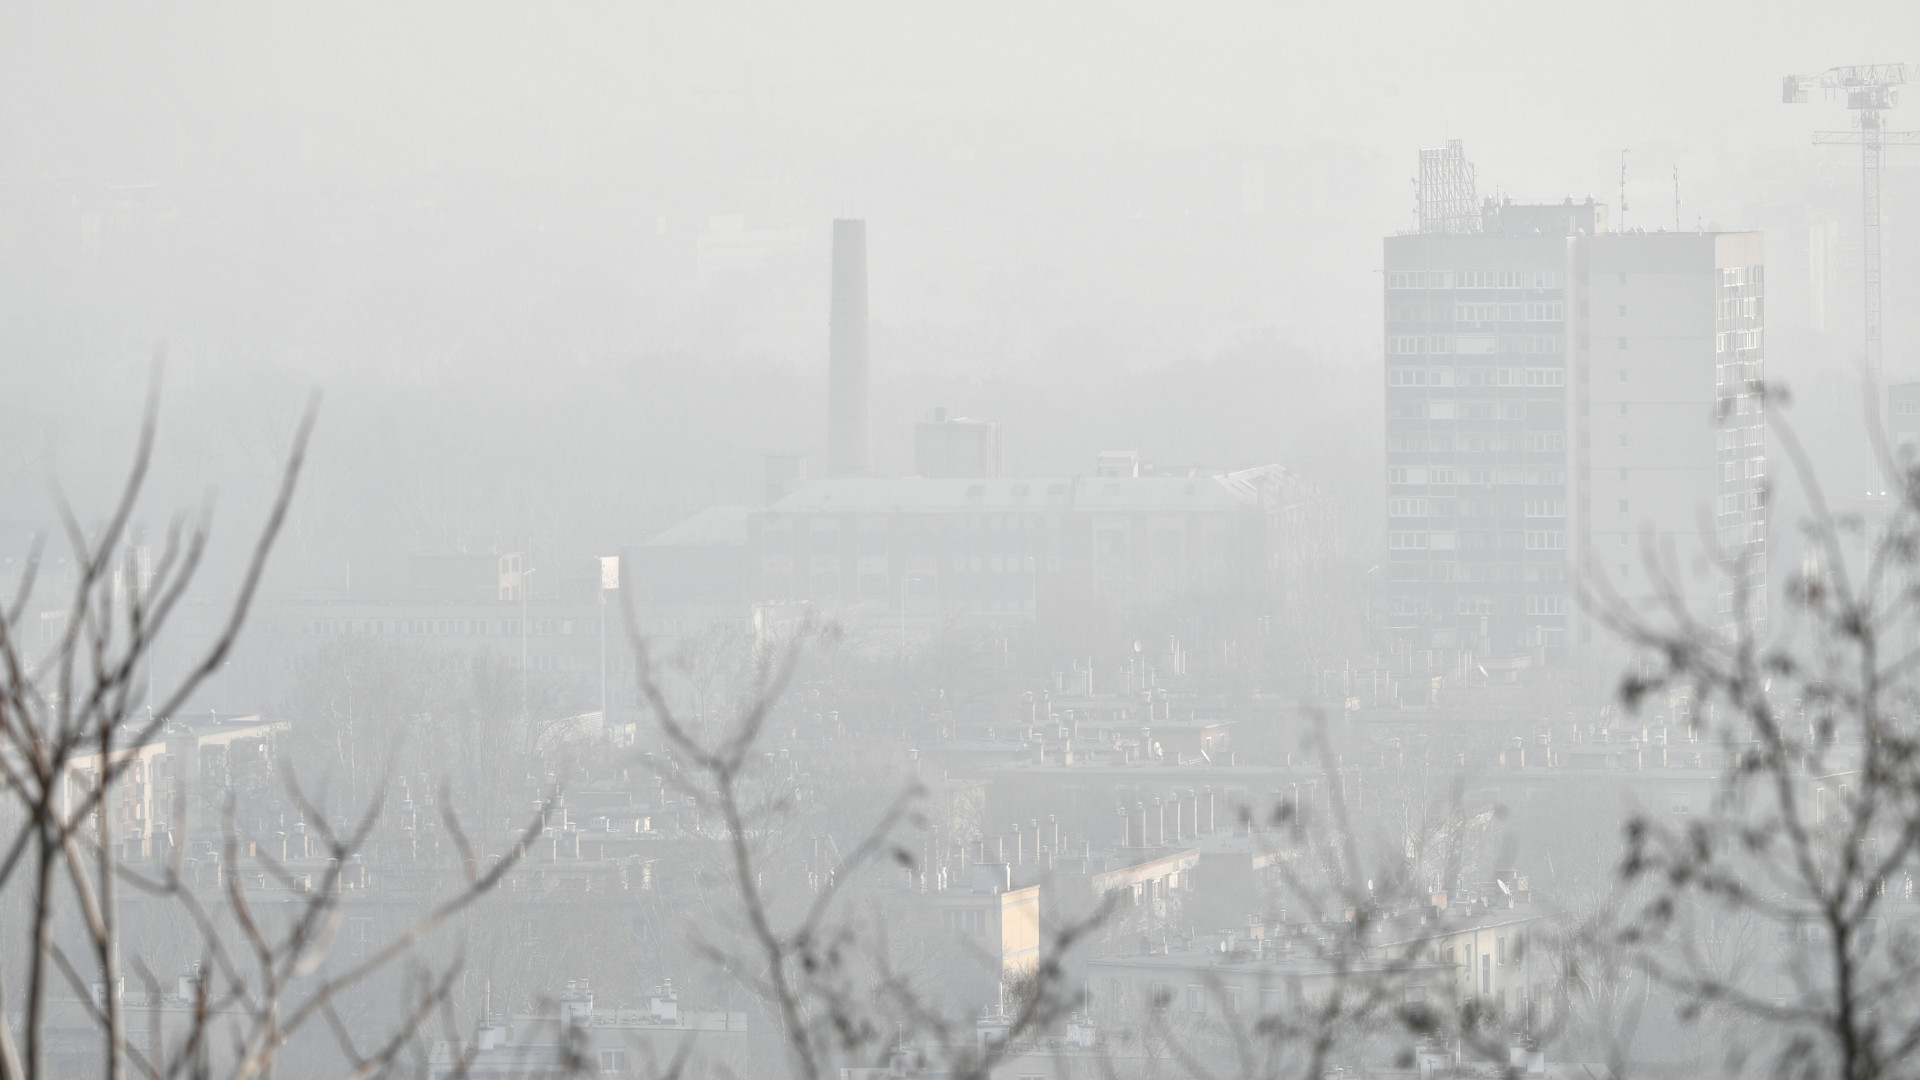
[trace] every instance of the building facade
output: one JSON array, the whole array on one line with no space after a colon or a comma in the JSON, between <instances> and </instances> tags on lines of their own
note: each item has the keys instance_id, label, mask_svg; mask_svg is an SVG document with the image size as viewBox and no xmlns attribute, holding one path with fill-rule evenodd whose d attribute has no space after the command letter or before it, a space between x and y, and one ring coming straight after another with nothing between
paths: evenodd
<instances>
[{"instance_id":1,"label":"building facade","mask_svg":"<svg viewBox=\"0 0 1920 1080\"><path fill-rule=\"evenodd\" d=\"M1558 204L1485 203L1477 231L1402 234L1385 240L1386 492L1389 550L1383 631L1401 671L1447 675L1492 662L1559 660L1595 637L1581 601L1678 588L1701 618L1724 628L1765 619L1765 450L1758 382L1764 375L1764 267L1759 233L1609 233L1603 204L1568 201Z\"/></svg>"}]
</instances>

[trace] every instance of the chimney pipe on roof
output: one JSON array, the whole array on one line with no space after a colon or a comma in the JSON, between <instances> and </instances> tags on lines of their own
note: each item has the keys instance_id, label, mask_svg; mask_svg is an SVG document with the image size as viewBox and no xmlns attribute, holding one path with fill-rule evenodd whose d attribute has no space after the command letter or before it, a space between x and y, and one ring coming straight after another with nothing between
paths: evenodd
<instances>
[{"instance_id":1,"label":"chimney pipe on roof","mask_svg":"<svg viewBox=\"0 0 1920 1080\"><path fill-rule=\"evenodd\" d=\"M832 227L832 281L829 346L828 470L830 476L859 476L871 472L869 403L868 304L865 221L856 219L835 219Z\"/></svg>"}]
</instances>

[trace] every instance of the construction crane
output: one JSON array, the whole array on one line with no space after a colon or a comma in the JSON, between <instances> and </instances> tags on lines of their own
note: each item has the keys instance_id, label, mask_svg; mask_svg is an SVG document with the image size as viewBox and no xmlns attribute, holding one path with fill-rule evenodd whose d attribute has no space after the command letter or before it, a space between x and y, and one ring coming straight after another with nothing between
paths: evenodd
<instances>
[{"instance_id":1,"label":"construction crane","mask_svg":"<svg viewBox=\"0 0 1920 1080\"><path fill-rule=\"evenodd\" d=\"M1920 145L1920 132L1892 132L1885 130L1883 114L1897 104L1900 85L1920 80L1920 65L1894 64L1873 64L1836 67L1817 75L1791 75L1784 78L1783 97L1786 104L1806 103L1813 89L1823 89L1830 100L1844 95L1846 107L1856 113L1856 131L1815 131L1813 143L1855 145L1862 147L1865 299L1865 355L1868 389L1876 404L1883 402L1881 253L1880 224L1881 161L1885 147L1892 145Z\"/></svg>"}]
</instances>

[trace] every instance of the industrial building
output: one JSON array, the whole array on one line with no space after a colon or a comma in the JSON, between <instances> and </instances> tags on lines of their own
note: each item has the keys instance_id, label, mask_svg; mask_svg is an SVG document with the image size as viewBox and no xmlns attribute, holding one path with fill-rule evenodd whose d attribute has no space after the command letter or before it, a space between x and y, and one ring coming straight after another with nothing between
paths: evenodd
<instances>
[{"instance_id":1,"label":"industrial building","mask_svg":"<svg viewBox=\"0 0 1920 1080\"><path fill-rule=\"evenodd\" d=\"M990 420L948 416L943 408L915 425L915 476L875 476L871 452L865 227L859 220L834 222L826 420L827 476L809 481L803 464L789 454L768 458L766 506L714 506L623 553L623 571L645 628L673 636L678 623L706 625L769 605L799 605L840 615L904 620L969 615L1028 620L1041 610L1092 605L1118 611L1225 595L1274 598L1284 594L1309 532L1323 523L1330 504L1325 495L1279 464L1212 473L1198 468L1154 469L1132 451L1101 452L1085 475L1003 477L1000 426Z\"/></svg>"},{"instance_id":2,"label":"industrial building","mask_svg":"<svg viewBox=\"0 0 1920 1080\"><path fill-rule=\"evenodd\" d=\"M1765 441L1758 382L1764 376L1764 266L1762 238L1757 232L1657 232L1609 230L1606 206L1590 200L1540 204L1478 199L1458 143L1422 155L1420 229L1386 239L1384 255L1386 462L1389 559L1382 630L1402 671L1446 675L1492 664L1550 662L1592 642L1595 630L1582 598L1637 597L1676 588L1705 623L1726 629L1765 620L1766 576Z\"/></svg>"},{"instance_id":3,"label":"industrial building","mask_svg":"<svg viewBox=\"0 0 1920 1080\"><path fill-rule=\"evenodd\" d=\"M1041 607L1094 603L1122 609L1212 595L1282 590L1295 572L1292 555L1328 508L1324 495L1279 465L1205 476L1091 476L1020 479L839 478L813 481L765 508L717 507L626 553L628 572L643 604L801 603L849 614L864 609L878 616L940 616L964 613L1029 618Z\"/></svg>"}]
</instances>

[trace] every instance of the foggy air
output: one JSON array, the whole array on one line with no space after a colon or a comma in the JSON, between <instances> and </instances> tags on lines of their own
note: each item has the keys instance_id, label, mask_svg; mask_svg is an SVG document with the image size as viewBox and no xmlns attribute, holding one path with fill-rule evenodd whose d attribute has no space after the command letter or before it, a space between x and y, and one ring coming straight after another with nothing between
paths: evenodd
<instances>
[{"instance_id":1,"label":"foggy air","mask_svg":"<svg viewBox=\"0 0 1920 1080\"><path fill-rule=\"evenodd\" d=\"M1906 4L1064 3L187 3L6 6L0 13L0 958L0 1080L613 1079L635 1080L1890 1080L1920 1073L1920 150L1920 7Z\"/></svg>"}]
</instances>

